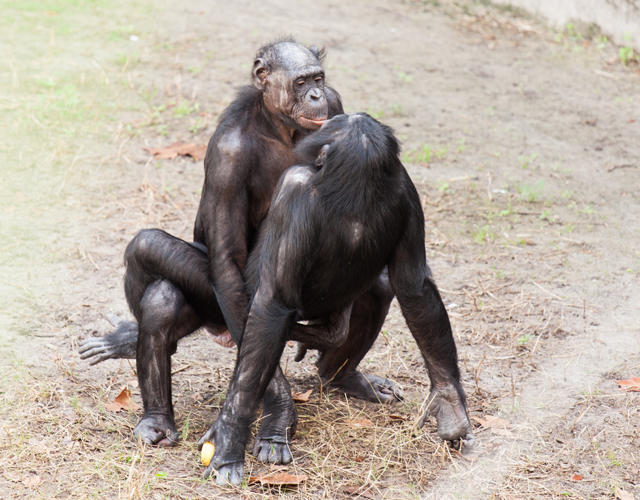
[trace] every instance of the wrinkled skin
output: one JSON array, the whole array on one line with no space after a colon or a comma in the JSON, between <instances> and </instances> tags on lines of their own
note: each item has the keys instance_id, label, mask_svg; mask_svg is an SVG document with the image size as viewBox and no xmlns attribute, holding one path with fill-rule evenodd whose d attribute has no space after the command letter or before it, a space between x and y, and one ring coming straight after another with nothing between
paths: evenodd
<instances>
[{"instance_id":1,"label":"wrinkled skin","mask_svg":"<svg viewBox=\"0 0 640 500\"><path fill-rule=\"evenodd\" d=\"M293 166L282 177L256 247L249 260L249 269L256 267L258 276L229 391L222 411L203 439L215 441L215 454L205 476L216 473L216 483L238 485L243 481L244 450L259 402L275 371L287 340L300 337L296 329L301 321L317 322L319 318L333 318L334 325L339 325L342 312L351 307L356 308L355 300L382 277L387 277L398 298L403 314L424 358L432 386L427 412L437 418L439 436L447 441L473 440L457 363L457 353L447 313L427 264L424 247L424 218L417 192L398 157L399 149L391 130L364 114L338 116L326 122L319 131L302 141L297 150L306 166ZM359 387L370 387L371 397L383 394L386 400L397 399L395 388L379 377L362 375ZM327 343L343 341L340 335L327 335Z\"/></svg>"},{"instance_id":2,"label":"wrinkled skin","mask_svg":"<svg viewBox=\"0 0 640 500\"><path fill-rule=\"evenodd\" d=\"M293 151L295 144L320 126L327 118L343 112L339 95L325 83L321 50L286 41L265 46L257 52L252 71L252 85L244 88L223 114L208 147L204 163L205 178L194 230L194 242L186 242L158 229L141 230L129 244L125 253L125 296L136 321L120 323L115 331L101 338L89 338L81 347L81 356L94 364L110 358L135 358L145 413L133 433L145 443L157 445L174 444L175 425L171 395L171 357L180 339L204 326L223 344L240 344L249 309L249 297L254 286L247 270L247 259L253 248L281 174L295 162ZM347 318L338 323L335 311L309 325L296 325L297 341L308 341L308 348L321 350L317 368L325 386L336 388L354 397L383 402L395 400L401 389L392 381L359 373L357 366L377 337L393 296L393 291L384 273L355 299ZM260 460L286 464L291 458L288 444L295 431L297 416L289 385L278 365L264 394L262 419L254 450Z\"/></svg>"}]
</instances>

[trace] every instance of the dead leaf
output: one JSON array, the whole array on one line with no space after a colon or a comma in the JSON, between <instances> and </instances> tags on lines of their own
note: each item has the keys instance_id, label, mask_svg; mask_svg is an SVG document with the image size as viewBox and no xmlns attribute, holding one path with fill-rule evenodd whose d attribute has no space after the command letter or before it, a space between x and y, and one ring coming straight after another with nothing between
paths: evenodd
<instances>
[{"instance_id":1,"label":"dead leaf","mask_svg":"<svg viewBox=\"0 0 640 500\"><path fill-rule=\"evenodd\" d=\"M618 487L616 487L614 491L615 495L615 498L619 500L634 500L634 494L626 491Z\"/></svg>"},{"instance_id":2,"label":"dead leaf","mask_svg":"<svg viewBox=\"0 0 640 500\"><path fill-rule=\"evenodd\" d=\"M347 420L347 422L350 426L355 428L368 427L372 427L373 423L368 419L364 417L360 418L359 418Z\"/></svg>"},{"instance_id":3,"label":"dead leaf","mask_svg":"<svg viewBox=\"0 0 640 500\"><path fill-rule=\"evenodd\" d=\"M257 476L251 476L249 479L249 484L258 482L264 485L269 485L273 486L282 485L298 485L307 480L308 476L304 474L292 474L282 471L284 472L275 472L264 474Z\"/></svg>"},{"instance_id":4,"label":"dead leaf","mask_svg":"<svg viewBox=\"0 0 640 500\"><path fill-rule=\"evenodd\" d=\"M398 414L390 414L389 417L390 419L395 420L400 420L405 421L409 419L406 416Z\"/></svg>"},{"instance_id":5,"label":"dead leaf","mask_svg":"<svg viewBox=\"0 0 640 500\"><path fill-rule=\"evenodd\" d=\"M131 399L131 394L130 390L125 386L118 396L111 402L106 404L105 407L108 411L117 412L123 409L128 410L136 410L140 407Z\"/></svg>"},{"instance_id":6,"label":"dead leaf","mask_svg":"<svg viewBox=\"0 0 640 500\"><path fill-rule=\"evenodd\" d=\"M579 474L574 474L571 479L574 481L581 481L583 478L583 476Z\"/></svg>"},{"instance_id":7,"label":"dead leaf","mask_svg":"<svg viewBox=\"0 0 640 500\"><path fill-rule=\"evenodd\" d=\"M41 482L41 480L40 476L34 474L30 474L22 480L22 484L26 487L32 489L36 488Z\"/></svg>"},{"instance_id":8,"label":"dead leaf","mask_svg":"<svg viewBox=\"0 0 640 500\"><path fill-rule=\"evenodd\" d=\"M185 156L191 156L195 162L200 161L205 157L207 146L201 144L199 145L190 143L177 142L163 148L142 148L144 149L159 159L175 159L178 155Z\"/></svg>"},{"instance_id":9,"label":"dead leaf","mask_svg":"<svg viewBox=\"0 0 640 500\"><path fill-rule=\"evenodd\" d=\"M376 498L372 493L367 491L368 490L362 491L358 491L363 488L359 486L346 486L344 492L348 495L353 496L359 498L366 498L372 500Z\"/></svg>"},{"instance_id":10,"label":"dead leaf","mask_svg":"<svg viewBox=\"0 0 640 500\"><path fill-rule=\"evenodd\" d=\"M300 393L292 392L292 397L295 402L308 402L311 394L312 393L312 389L310 389L302 393Z\"/></svg>"},{"instance_id":11,"label":"dead leaf","mask_svg":"<svg viewBox=\"0 0 640 500\"><path fill-rule=\"evenodd\" d=\"M620 388L628 392L640 392L640 377L633 377L625 380L615 380L620 387Z\"/></svg>"}]
</instances>

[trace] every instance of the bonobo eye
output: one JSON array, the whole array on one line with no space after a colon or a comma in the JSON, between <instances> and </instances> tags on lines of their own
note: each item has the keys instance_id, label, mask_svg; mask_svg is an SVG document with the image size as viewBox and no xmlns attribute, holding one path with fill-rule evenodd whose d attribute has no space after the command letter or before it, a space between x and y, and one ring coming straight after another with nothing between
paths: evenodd
<instances>
[{"instance_id":1,"label":"bonobo eye","mask_svg":"<svg viewBox=\"0 0 640 500\"><path fill-rule=\"evenodd\" d=\"M301 78L297 80L296 79L296 84L299 86L301 86L305 84L305 80Z\"/></svg>"},{"instance_id":2,"label":"bonobo eye","mask_svg":"<svg viewBox=\"0 0 640 500\"><path fill-rule=\"evenodd\" d=\"M323 75L316 75L314 78L315 82L320 83L323 81Z\"/></svg>"}]
</instances>

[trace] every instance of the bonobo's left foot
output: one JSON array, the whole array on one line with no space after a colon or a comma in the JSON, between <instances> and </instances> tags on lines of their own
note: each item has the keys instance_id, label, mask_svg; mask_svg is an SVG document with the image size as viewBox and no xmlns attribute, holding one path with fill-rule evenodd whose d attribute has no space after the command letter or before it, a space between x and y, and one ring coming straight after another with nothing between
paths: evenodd
<instances>
[{"instance_id":1,"label":"bonobo's left foot","mask_svg":"<svg viewBox=\"0 0 640 500\"><path fill-rule=\"evenodd\" d=\"M179 435L175 427L173 419L168 415L155 415L144 415L134 430L134 435L142 440L143 443L166 447L177 445Z\"/></svg>"},{"instance_id":2,"label":"bonobo's left foot","mask_svg":"<svg viewBox=\"0 0 640 500\"><path fill-rule=\"evenodd\" d=\"M339 390L350 396L369 401L383 403L388 403L403 400L403 395L399 386L394 382L385 378L370 374L363 374L355 370L347 373L329 382L329 387Z\"/></svg>"},{"instance_id":3,"label":"bonobo's left foot","mask_svg":"<svg viewBox=\"0 0 640 500\"><path fill-rule=\"evenodd\" d=\"M418 422L418 427L422 427L428 415L435 416L438 426L437 431L440 438L447 441L454 442L462 440L466 446L472 446L474 442L474 438L471 425L468 417L464 398L452 383L448 386L431 390L426 409Z\"/></svg>"},{"instance_id":4,"label":"bonobo's left foot","mask_svg":"<svg viewBox=\"0 0 640 500\"><path fill-rule=\"evenodd\" d=\"M135 359L138 334L138 327L137 323L129 321L122 321L117 324L116 330L102 337L91 337L82 342L79 350L81 359L90 359L90 365L94 365L108 359Z\"/></svg>"}]
</instances>

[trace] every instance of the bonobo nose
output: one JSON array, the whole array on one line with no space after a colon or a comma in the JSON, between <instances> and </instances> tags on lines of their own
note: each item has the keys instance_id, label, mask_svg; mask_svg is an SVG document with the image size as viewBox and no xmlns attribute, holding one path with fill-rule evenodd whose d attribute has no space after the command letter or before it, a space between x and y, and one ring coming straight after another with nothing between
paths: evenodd
<instances>
[{"instance_id":1,"label":"bonobo nose","mask_svg":"<svg viewBox=\"0 0 640 500\"><path fill-rule=\"evenodd\" d=\"M318 89L312 89L311 91L310 89L309 96L310 98L315 101L319 100L322 96L322 92Z\"/></svg>"}]
</instances>

